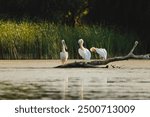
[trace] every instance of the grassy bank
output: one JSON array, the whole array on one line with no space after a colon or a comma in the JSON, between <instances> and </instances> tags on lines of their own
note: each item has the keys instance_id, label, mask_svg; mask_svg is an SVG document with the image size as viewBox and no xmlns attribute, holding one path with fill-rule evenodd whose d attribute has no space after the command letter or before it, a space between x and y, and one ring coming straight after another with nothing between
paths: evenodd
<instances>
[{"instance_id":1,"label":"grassy bank","mask_svg":"<svg viewBox=\"0 0 150 117\"><path fill-rule=\"evenodd\" d=\"M93 46L98 47L103 47L107 49L109 56L121 55L125 54L129 51L133 44L134 40L137 40L137 36L134 34L124 34L115 28L110 28L102 26L98 26L94 25L90 26L70 27L69 26L51 23L45 22L40 22L36 23L27 21L15 22L17 21L2 21L1 19L0 24L0 59L58 59L59 57L59 53L61 49L61 39L65 40L68 47L69 57L70 58L72 59L79 58L78 51L78 47L79 49L78 42L77 44L79 38L83 38L85 42L85 47L89 48ZM92 55L93 58L98 57L93 54Z\"/></svg>"}]
</instances>

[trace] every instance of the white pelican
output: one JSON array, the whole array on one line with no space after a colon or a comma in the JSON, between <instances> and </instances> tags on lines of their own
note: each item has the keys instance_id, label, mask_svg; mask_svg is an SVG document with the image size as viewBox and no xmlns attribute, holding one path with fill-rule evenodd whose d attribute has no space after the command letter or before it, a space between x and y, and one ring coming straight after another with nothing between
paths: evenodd
<instances>
[{"instance_id":1,"label":"white pelican","mask_svg":"<svg viewBox=\"0 0 150 117\"><path fill-rule=\"evenodd\" d=\"M79 43L80 48L78 50L79 55L85 60L90 60L91 56L91 55L90 51L86 48L83 47L83 43L84 43L83 39L79 39L78 43Z\"/></svg>"},{"instance_id":2,"label":"white pelican","mask_svg":"<svg viewBox=\"0 0 150 117\"><path fill-rule=\"evenodd\" d=\"M108 59L107 58L107 52L105 48L97 48L94 47L90 48L91 53L92 52L95 52L99 54L99 57L103 59L104 60Z\"/></svg>"},{"instance_id":3,"label":"white pelican","mask_svg":"<svg viewBox=\"0 0 150 117\"><path fill-rule=\"evenodd\" d=\"M65 41L64 40L60 41L62 42L62 52L60 52L60 58L62 62L62 64L65 64L68 58L68 52L66 52L67 47Z\"/></svg>"}]
</instances>

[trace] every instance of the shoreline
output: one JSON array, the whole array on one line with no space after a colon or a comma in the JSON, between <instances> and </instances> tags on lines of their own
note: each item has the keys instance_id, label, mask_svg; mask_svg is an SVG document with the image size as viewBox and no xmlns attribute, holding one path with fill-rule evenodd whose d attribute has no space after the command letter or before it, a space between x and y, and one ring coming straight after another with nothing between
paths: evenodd
<instances>
[{"instance_id":1,"label":"shoreline","mask_svg":"<svg viewBox=\"0 0 150 117\"><path fill-rule=\"evenodd\" d=\"M5 66L5 68L14 67L54 67L58 65L61 65L61 61L59 60L39 60L35 59L37 60L0 60L0 68L4 68ZM120 61L112 62L108 64L109 66L113 65L114 66L119 66L121 68L144 68L148 69L146 68L150 69L150 61L148 60L123 60L125 61ZM68 64L69 63L76 61L82 61L82 59L77 59L79 60L71 59L73 60L68 60ZM104 64L103 66L105 66Z\"/></svg>"}]
</instances>

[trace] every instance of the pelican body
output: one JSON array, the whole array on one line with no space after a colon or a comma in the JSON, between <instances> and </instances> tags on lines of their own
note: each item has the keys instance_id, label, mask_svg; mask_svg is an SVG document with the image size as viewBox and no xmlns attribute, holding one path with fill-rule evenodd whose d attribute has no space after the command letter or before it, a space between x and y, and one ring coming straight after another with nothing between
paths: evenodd
<instances>
[{"instance_id":1,"label":"pelican body","mask_svg":"<svg viewBox=\"0 0 150 117\"><path fill-rule=\"evenodd\" d=\"M105 48L97 48L93 47L89 50L92 52L95 52L99 54L99 57L103 59L104 60L108 59L107 58L107 52Z\"/></svg>"},{"instance_id":2,"label":"pelican body","mask_svg":"<svg viewBox=\"0 0 150 117\"><path fill-rule=\"evenodd\" d=\"M65 41L64 40L60 41L62 42L62 52L60 52L60 58L62 62L62 64L65 64L68 58L68 52L66 51L67 47Z\"/></svg>"},{"instance_id":3,"label":"pelican body","mask_svg":"<svg viewBox=\"0 0 150 117\"><path fill-rule=\"evenodd\" d=\"M78 50L79 55L85 60L90 60L91 56L91 54L89 50L83 46L84 41L82 40L84 39L79 39L78 43L79 43L80 48Z\"/></svg>"}]
</instances>

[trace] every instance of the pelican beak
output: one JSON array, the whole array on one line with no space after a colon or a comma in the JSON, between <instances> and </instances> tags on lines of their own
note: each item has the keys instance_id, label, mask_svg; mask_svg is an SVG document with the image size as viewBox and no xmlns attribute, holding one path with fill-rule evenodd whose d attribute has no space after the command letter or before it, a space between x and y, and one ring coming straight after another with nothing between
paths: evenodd
<instances>
[{"instance_id":1,"label":"pelican beak","mask_svg":"<svg viewBox=\"0 0 150 117\"><path fill-rule=\"evenodd\" d=\"M80 40L78 42L80 48L82 44L82 41Z\"/></svg>"},{"instance_id":2,"label":"pelican beak","mask_svg":"<svg viewBox=\"0 0 150 117\"><path fill-rule=\"evenodd\" d=\"M90 51L93 52L93 50L94 49L90 48Z\"/></svg>"},{"instance_id":3,"label":"pelican beak","mask_svg":"<svg viewBox=\"0 0 150 117\"><path fill-rule=\"evenodd\" d=\"M67 47L65 41L64 44L65 48L67 51Z\"/></svg>"},{"instance_id":4,"label":"pelican beak","mask_svg":"<svg viewBox=\"0 0 150 117\"><path fill-rule=\"evenodd\" d=\"M96 51L95 47L91 47L93 48L90 48L91 53L92 52L96 52Z\"/></svg>"},{"instance_id":5,"label":"pelican beak","mask_svg":"<svg viewBox=\"0 0 150 117\"><path fill-rule=\"evenodd\" d=\"M68 49L66 45L65 44L66 51Z\"/></svg>"}]
</instances>

